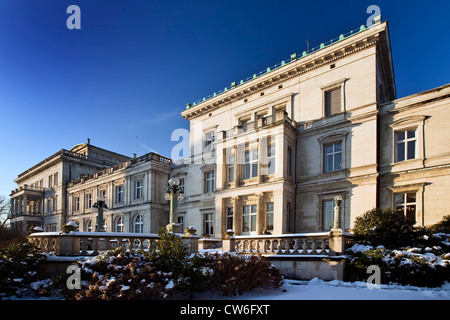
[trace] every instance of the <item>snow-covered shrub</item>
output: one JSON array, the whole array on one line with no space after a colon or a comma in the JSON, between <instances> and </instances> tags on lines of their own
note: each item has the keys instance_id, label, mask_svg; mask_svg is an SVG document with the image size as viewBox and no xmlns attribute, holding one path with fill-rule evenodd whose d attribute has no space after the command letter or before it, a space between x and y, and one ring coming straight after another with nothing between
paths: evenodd
<instances>
[{"instance_id":1,"label":"snow-covered shrub","mask_svg":"<svg viewBox=\"0 0 450 320\"><path fill-rule=\"evenodd\" d=\"M438 287L450 280L450 254L448 250L442 250L448 242L448 236L441 235L425 237L433 243L440 239L442 245L437 245L421 247L406 247L398 249L388 249L382 246L374 247L366 245L356 244L346 251L349 256L346 266L346 281L365 281L368 277L367 271L369 266L374 265L378 266L381 271L381 283L386 284L395 283L403 285L410 285L422 287Z\"/></svg>"},{"instance_id":2,"label":"snow-covered shrub","mask_svg":"<svg viewBox=\"0 0 450 320\"><path fill-rule=\"evenodd\" d=\"M272 287L276 288L283 284L283 278L278 269L271 264L269 260L263 257L253 256L241 256L225 254L216 258L212 265L211 282L223 295L230 296L240 295L257 287Z\"/></svg>"},{"instance_id":3,"label":"snow-covered shrub","mask_svg":"<svg viewBox=\"0 0 450 320\"><path fill-rule=\"evenodd\" d=\"M133 253L123 248L108 251L85 261L76 262L81 269L81 289L76 291L66 290L66 298L80 300L123 300L156 299L167 298L171 294L173 287L173 274L160 271L151 266L150 262L144 259L142 255L138 253Z\"/></svg>"},{"instance_id":4,"label":"snow-covered shrub","mask_svg":"<svg viewBox=\"0 0 450 320\"><path fill-rule=\"evenodd\" d=\"M204 271L207 267L209 260L208 256L202 255L195 253L189 254L188 248L184 244L182 238L172 232L168 232L165 228L161 228L158 233L160 237L155 247L148 252L143 252L147 260L150 261L153 267L164 272L171 272L174 277L174 289L188 295L192 298L194 294L203 292L206 288L208 280L207 275Z\"/></svg>"},{"instance_id":5,"label":"snow-covered shrub","mask_svg":"<svg viewBox=\"0 0 450 320\"><path fill-rule=\"evenodd\" d=\"M419 238L423 235L423 229L415 227L413 222L407 220L403 214L387 209L383 210L375 208L366 212L362 215L356 218L354 226L355 241L358 243L370 245L375 247L380 245L392 249L410 245L414 245L415 240Z\"/></svg>"},{"instance_id":6,"label":"snow-covered shrub","mask_svg":"<svg viewBox=\"0 0 450 320\"><path fill-rule=\"evenodd\" d=\"M33 246L27 242L23 243L18 242L0 249L0 293L5 296L12 295L21 295L24 290L29 288L30 284L38 280L37 275L39 264L45 260L45 256L39 254Z\"/></svg>"}]
</instances>

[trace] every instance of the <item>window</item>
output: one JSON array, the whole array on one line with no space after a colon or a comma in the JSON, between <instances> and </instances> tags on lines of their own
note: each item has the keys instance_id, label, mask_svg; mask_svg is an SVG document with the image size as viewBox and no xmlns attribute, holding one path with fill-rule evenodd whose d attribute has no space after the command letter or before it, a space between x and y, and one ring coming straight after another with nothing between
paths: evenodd
<instances>
[{"instance_id":1,"label":"window","mask_svg":"<svg viewBox=\"0 0 450 320\"><path fill-rule=\"evenodd\" d=\"M87 194L86 197L86 209L88 209L92 208L92 194Z\"/></svg>"},{"instance_id":2,"label":"window","mask_svg":"<svg viewBox=\"0 0 450 320\"><path fill-rule=\"evenodd\" d=\"M213 229L213 217L214 217L213 213L205 213L203 216L203 224L204 234L212 235L214 230Z\"/></svg>"},{"instance_id":3,"label":"window","mask_svg":"<svg viewBox=\"0 0 450 320\"><path fill-rule=\"evenodd\" d=\"M259 150L255 149L253 150L245 151L245 169L244 178L247 179L258 176L257 175L258 167L258 151Z\"/></svg>"},{"instance_id":4,"label":"window","mask_svg":"<svg viewBox=\"0 0 450 320\"><path fill-rule=\"evenodd\" d=\"M399 162L403 161L417 158L417 149L416 147L417 143L417 139L416 130L407 130L403 131L395 131L395 162Z\"/></svg>"},{"instance_id":5,"label":"window","mask_svg":"<svg viewBox=\"0 0 450 320\"><path fill-rule=\"evenodd\" d=\"M53 211L52 206L52 198L48 198L47 201L47 213L51 213Z\"/></svg>"},{"instance_id":6,"label":"window","mask_svg":"<svg viewBox=\"0 0 450 320\"><path fill-rule=\"evenodd\" d=\"M210 151L215 150L214 144L215 136L214 131L209 131L204 134L204 151Z\"/></svg>"},{"instance_id":7,"label":"window","mask_svg":"<svg viewBox=\"0 0 450 320\"><path fill-rule=\"evenodd\" d=\"M123 219L124 218L121 217L117 218L115 226L115 232L124 232L124 226Z\"/></svg>"},{"instance_id":8,"label":"window","mask_svg":"<svg viewBox=\"0 0 450 320\"><path fill-rule=\"evenodd\" d=\"M402 213L406 218L407 220L415 223L416 221L416 193L414 192L410 192L406 193L401 193L395 194L394 199L395 197L395 208L396 212Z\"/></svg>"},{"instance_id":9,"label":"window","mask_svg":"<svg viewBox=\"0 0 450 320\"><path fill-rule=\"evenodd\" d=\"M78 197L74 197L74 211L79 211L80 209L80 198Z\"/></svg>"},{"instance_id":10,"label":"window","mask_svg":"<svg viewBox=\"0 0 450 320\"><path fill-rule=\"evenodd\" d=\"M226 210L226 230L233 229L233 207L227 207Z\"/></svg>"},{"instance_id":11,"label":"window","mask_svg":"<svg viewBox=\"0 0 450 320\"><path fill-rule=\"evenodd\" d=\"M184 178L180 178L179 180L180 182L178 187L179 191L180 192L185 193L185 180Z\"/></svg>"},{"instance_id":12,"label":"window","mask_svg":"<svg viewBox=\"0 0 450 320\"><path fill-rule=\"evenodd\" d=\"M180 226L181 231L183 232L185 228L184 226L185 216L184 214L178 214L177 221L177 222Z\"/></svg>"},{"instance_id":13,"label":"window","mask_svg":"<svg viewBox=\"0 0 450 320\"><path fill-rule=\"evenodd\" d=\"M257 206L255 205L248 205L243 207L243 218L242 231L243 233L256 232L256 224Z\"/></svg>"},{"instance_id":14,"label":"window","mask_svg":"<svg viewBox=\"0 0 450 320\"><path fill-rule=\"evenodd\" d=\"M323 202L322 215L322 221L323 229L324 231L328 231L332 229L334 222L334 200L324 200Z\"/></svg>"},{"instance_id":15,"label":"window","mask_svg":"<svg viewBox=\"0 0 450 320\"><path fill-rule=\"evenodd\" d=\"M57 202L58 198L56 194L53 198L53 212L57 212Z\"/></svg>"},{"instance_id":16,"label":"window","mask_svg":"<svg viewBox=\"0 0 450 320\"><path fill-rule=\"evenodd\" d=\"M52 175L51 175L49 176L48 177L48 188L51 188L52 187L53 179Z\"/></svg>"},{"instance_id":17,"label":"window","mask_svg":"<svg viewBox=\"0 0 450 320\"><path fill-rule=\"evenodd\" d=\"M234 176L235 160L235 156L233 155L229 157L228 156L227 167L227 181L230 182L234 182Z\"/></svg>"},{"instance_id":18,"label":"window","mask_svg":"<svg viewBox=\"0 0 450 320\"><path fill-rule=\"evenodd\" d=\"M289 202L287 202L286 207L286 228L287 232L291 232L291 203Z\"/></svg>"},{"instance_id":19,"label":"window","mask_svg":"<svg viewBox=\"0 0 450 320\"><path fill-rule=\"evenodd\" d=\"M116 203L122 203L123 199L123 186L116 186Z\"/></svg>"},{"instance_id":20,"label":"window","mask_svg":"<svg viewBox=\"0 0 450 320\"><path fill-rule=\"evenodd\" d=\"M268 146L268 152L267 150L268 158L268 175L273 175L275 172L275 145L273 144Z\"/></svg>"},{"instance_id":21,"label":"window","mask_svg":"<svg viewBox=\"0 0 450 320\"><path fill-rule=\"evenodd\" d=\"M274 226L274 203L272 202L266 204L266 230L273 230Z\"/></svg>"},{"instance_id":22,"label":"window","mask_svg":"<svg viewBox=\"0 0 450 320\"><path fill-rule=\"evenodd\" d=\"M214 171L210 171L205 173L205 193L209 193L214 191L215 180Z\"/></svg>"},{"instance_id":23,"label":"window","mask_svg":"<svg viewBox=\"0 0 450 320\"><path fill-rule=\"evenodd\" d=\"M287 174L291 176L293 175L292 172L292 150L289 146L288 148L287 153Z\"/></svg>"},{"instance_id":24,"label":"window","mask_svg":"<svg viewBox=\"0 0 450 320\"><path fill-rule=\"evenodd\" d=\"M89 220L86 224L86 231L88 232L92 232L93 230L92 225L92 221Z\"/></svg>"},{"instance_id":25,"label":"window","mask_svg":"<svg viewBox=\"0 0 450 320\"><path fill-rule=\"evenodd\" d=\"M140 180L135 182L135 199L140 199L142 198L143 182L144 181Z\"/></svg>"},{"instance_id":26,"label":"window","mask_svg":"<svg viewBox=\"0 0 450 320\"><path fill-rule=\"evenodd\" d=\"M332 144L324 145L324 172L332 172L337 171L342 169L342 142L338 142Z\"/></svg>"},{"instance_id":27,"label":"window","mask_svg":"<svg viewBox=\"0 0 450 320\"><path fill-rule=\"evenodd\" d=\"M336 88L331 90L325 91L324 97L325 101L325 117L329 117L336 114L341 112L341 87Z\"/></svg>"},{"instance_id":28,"label":"window","mask_svg":"<svg viewBox=\"0 0 450 320\"><path fill-rule=\"evenodd\" d=\"M136 216L134 220L134 232L137 233L143 233L143 216L140 214Z\"/></svg>"},{"instance_id":29,"label":"window","mask_svg":"<svg viewBox=\"0 0 450 320\"><path fill-rule=\"evenodd\" d=\"M58 185L58 173L55 173L53 177L53 181L54 179L53 184L55 187Z\"/></svg>"}]
</instances>

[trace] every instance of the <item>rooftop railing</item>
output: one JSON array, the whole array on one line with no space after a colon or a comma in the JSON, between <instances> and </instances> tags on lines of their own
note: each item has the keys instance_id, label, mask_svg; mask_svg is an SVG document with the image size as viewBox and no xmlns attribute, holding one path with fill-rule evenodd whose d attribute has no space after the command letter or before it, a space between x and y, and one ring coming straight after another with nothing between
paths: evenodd
<instances>
[{"instance_id":1,"label":"rooftop railing","mask_svg":"<svg viewBox=\"0 0 450 320\"><path fill-rule=\"evenodd\" d=\"M323 43L318 46L312 48L305 51L300 55L296 53L291 54L290 58L284 60L257 73L253 74L253 76L248 77L237 82L232 82L230 86L225 87L225 88L205 97L202 99L186 105L186 110L196 106L197 105L226 92L246 83L271 72L287 65L298 60L306 57L314 53L327 47L350 37L366 30L367 28L362 24L361 27L340 35L340 36Z\"/></svg>"}]
</instances>

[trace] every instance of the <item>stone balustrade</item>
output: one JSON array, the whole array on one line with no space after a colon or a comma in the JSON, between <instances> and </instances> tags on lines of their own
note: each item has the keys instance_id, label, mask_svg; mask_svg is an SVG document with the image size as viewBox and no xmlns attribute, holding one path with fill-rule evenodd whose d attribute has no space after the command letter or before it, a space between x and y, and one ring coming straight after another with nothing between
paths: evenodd
<instances>
[{"instance_id":1,"label":"stone balustrade","mask_svg":"<svg viewBox=\"0 0 450 320\"><path fill-rule=\"evenodd\" d=\"M68 233L54 232L37 232L27 236L28 241L36 247L40 249L41 252L50 253L61 256L75 256L80 255L85 256L98 254L100 250L106 250L113 249L120 246L123 246L130 250L137 249L149 249L159 241L159 237L157 234L145 233L129 233L107 232L73 232ZM184 244L187 246L190 252L194 252L198 250L198 236L190 234L181 234Z\"/></svg>"},{"instance_id":2,"label":"stone balustrade","mask_svg":"<svg viewBox=\"0 0 450 320\"><path fill-rule=\"evenodd\" d=\"M316 255L331 256L342 255L345 249L346 237L341 230L335 230L328 232L288 234L278 235L239 236L230 236L223 240L223 250L233 252L240 254L279 255Z\"/></svg>"}]
</instances>

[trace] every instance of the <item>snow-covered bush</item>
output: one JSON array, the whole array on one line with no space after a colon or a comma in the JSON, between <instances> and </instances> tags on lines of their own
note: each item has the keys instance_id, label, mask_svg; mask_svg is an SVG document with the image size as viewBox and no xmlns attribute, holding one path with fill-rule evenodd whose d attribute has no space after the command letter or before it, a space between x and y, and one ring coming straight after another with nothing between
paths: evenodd
<instances>
[{"instance_id":1,"label":"snow-covered bush","mask_svg":"<svg viewBox=\"0 0 450 320\"><path fill-rule=\"evenodd\" d=\"M144 259L142 255L138 253L133 253L123 248L111 250L85 261L76 262L81 269L81 289L76 291L66 290L65 295L67 299L86 300L122 300L155 299L166 298L171 294L173 287L173 274L159 271L152 267L150 262Z\"/></svg>"},{"instance_id":2,"label":"snow-covered bush","mask_svg":"<svg viewBox=\"0 0 450 320\"><path fill-rule=\"evenodd\" d=\"M221 291L222 295L231 296L239 295L258 287L272 287L277 288L283 284L283 278L278 269L271 264L269 260L262 257L254 256L241 256L225 254L217 257L212 265L211 282L217 290Z\"/></svg>"},{"instance_id":3,"label":"snow-covered bush","mask_svg":"<svg viewBox=\"0 0 450 320\"><path fill-rule=\"evenodd\" d=\"M33 246L27 242L23 243L19 242L0 249L0 294L3 296L16 295L20 296L26 291L30 291L30 285L34 282L38 281L37 274L39 265L45 258L43 255L39 254ZM35 290L38 291L39 287Z\"/></svg>"},{"instance_id":4,"label":"snow-covered bush","mask_svg":"<svg viewBox=\"0 0 450 320\"><path fill-rule=\"evenodd\" d=\"M366 212L362 215L356 218L353 231L355 235L355 239L358 243L370 245L375 247L380 245L392 249L414 244L416 240L423 236L423 229L421 228L415 227L413 222L407 220L403 214L395 212L389 209L382 210L375 208Z\"/></svg>"},{"instance_id":5,"label":"snow-covered bush","mask_svg":"<svg viewBox=\"0 0 450 320\"><path fill-rule=\"evenodd\" d=\"M401 217L393 217L392 213L373 210L359 219L358 232L358 238L359 242L346 251L349 256L346 266L346 281L365 281L368 277L367 270L370 265L377 265L381 271L381 280L383 284L395 283L405 285L432 287L438 287L450 280L450 233L444 233L440 231L447 231L449 217L445 217L443 221L428 228L423 228L408 226L404 229ZM392 223L391 230L388 222ZM365 234L366 238L361 235ZM432 233L438 231L440 233Z\"/></svg>"}]
</instances>

